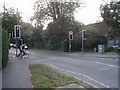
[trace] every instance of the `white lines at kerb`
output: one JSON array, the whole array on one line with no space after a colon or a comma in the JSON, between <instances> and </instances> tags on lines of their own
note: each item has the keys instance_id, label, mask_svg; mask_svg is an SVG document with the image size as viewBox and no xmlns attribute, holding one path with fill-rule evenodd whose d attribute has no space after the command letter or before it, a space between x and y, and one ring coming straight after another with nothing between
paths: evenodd
<instances>
[{"instance_id":1,"label":"white lines at kerb","mask_svg":"<svg viewBox=\"0 0 120 90\"><path fill-rule=\"evenodd\" d=\"M108 64L107 64L99 62L95 62L95 63L108 66L111 67L117 68L119 67L114 65Z\"/></svg>"},{"instance_id":2,"label":"white lines at kerb","mask_svg":"<svg viewBox=\"0 0 120 90\"><path fill-rule=\"evenodd\" d=\"M58 69L59 70L71 73L79 75L89 79L101 85L107 87L105 88L110 88L110 86L104 84L88 76L83 74L71 71L70 70L62 69L51 64L48 64L54 68Z\"/></svg>"}]
</instances>

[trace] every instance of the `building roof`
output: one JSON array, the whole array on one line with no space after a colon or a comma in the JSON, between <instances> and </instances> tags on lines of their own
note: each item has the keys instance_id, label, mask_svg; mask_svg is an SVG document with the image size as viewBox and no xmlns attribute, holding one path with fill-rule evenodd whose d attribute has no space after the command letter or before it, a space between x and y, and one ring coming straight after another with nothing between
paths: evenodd
<instances>
[{"instance_id":1,"label":"building roof","mask_svg":"<svg viewBox=\"0 0 120 90\"><path fill-rule=\"evenodd\" d=\"M92 26L96 28L99 32L99 36L106 36L106 35L108 32L110 28L105 22L101 22L97 23L87 25L89 26Z\"/></svg>"}]
</instances>

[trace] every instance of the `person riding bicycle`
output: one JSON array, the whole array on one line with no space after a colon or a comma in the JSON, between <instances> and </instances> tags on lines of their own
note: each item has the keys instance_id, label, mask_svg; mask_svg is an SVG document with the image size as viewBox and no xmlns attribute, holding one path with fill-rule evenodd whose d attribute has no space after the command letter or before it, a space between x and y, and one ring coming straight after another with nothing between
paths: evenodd
<instances>
[{"instance_id":1,"label":"person riding bicycle","mask_svg":"<svg viewBox=\"0 0 120 90\"><path fill-rule=\"evenodd\" d=\"M21 54L22 52L24 57L25 52L25 44L22 44L23 45L20 45L19 49Z\"/></svg>"},{"instance_id":2,"label":"person riding bicycle","mask_svg":"<svg viewBox=\"0 0 120 90\"><path fill-rule=\"evenodd\" d=\"M22 47L23 56L24 56L26 51L25 46L25 44L23 44Z\"/></svg>"}]
</instances>

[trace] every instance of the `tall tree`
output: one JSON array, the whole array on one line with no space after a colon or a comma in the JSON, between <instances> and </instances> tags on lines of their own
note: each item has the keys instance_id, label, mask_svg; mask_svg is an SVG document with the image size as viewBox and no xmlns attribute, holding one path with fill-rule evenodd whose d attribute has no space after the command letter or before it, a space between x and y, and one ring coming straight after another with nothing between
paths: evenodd
<instances>
[{"instance_id":1,"label":"tall tree","mask_svg":"<svg viewBox=\"0 0 120 90\"><path fill-rule=\"evenodd\" d=\"M101 14L103 18L106 23L107 24L111 27L111 31L112 35L114 35L119 36L120 34L120 1L116 2L112 2L108 3L103 6L101 6Z\"/></svg>"},{"instance_id":2,"label":"tall tree","mask_svg":"<svg viewBox=\"0 0 120 90\"><path fill-rule=\"evenodd\" d=\"M76 8L80 7L81 3L80 5L80 2L61 2L63 1L59 2L56 2L53 0L53 2L45 2L47 1L41 2L41 0L39 0L35 3L34 8L35 11L34 18L36 21L38 25L42 23L40 22L43 22L47 20L51 20L52 19L54 21L58 20L61 16L70 17L72 17L74 12Z\"/></svg>"},{"instance_id":3,"label":"tall tree","mask_svg":"<svg viewBox=\"0 0 120 90\"><path fill-rule=\"evenodd\" d=\"M2 29L3 27L6 31L7 29L9 33L10 32L13 30L14 26L14 25L19 24L22 20L22 16L21 18L20 13L17 8L16 10L13 8L9 8L4 10L6 11L2 13Z\"/></svg>"}]
</instances>

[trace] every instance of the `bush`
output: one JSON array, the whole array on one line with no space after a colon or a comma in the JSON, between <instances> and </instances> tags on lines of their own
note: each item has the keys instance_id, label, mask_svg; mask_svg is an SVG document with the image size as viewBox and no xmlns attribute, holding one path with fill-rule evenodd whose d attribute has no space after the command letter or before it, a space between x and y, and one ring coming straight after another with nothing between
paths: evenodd
<instances>
[{"instance_id":1,"label":"bush","mask_svg":"<svg viewBox=\"0 0 120 90\"><path fill-rule=\"evenodd\" d=\"M2 68L2 28L0 26L0 71Z\"/></svg>"},{"instance_id":2,"label":"bush","mask_svg":"<svg viewBox=\"0 0 120 90\"><path fill-rule=\"evenodd\" d=\"M51 35L51 36L48 41L48 49L54 50L58 50L60 47L60 41L56 35Z\"/></svg>"},{"instance_id":3,"label":"bush","mask_svg":"<svg viewBox=\"0 0 120 90\"><path fill-rule=\"evenodd\" d=\"M64 52L68 52L69 50L69 41L70 40L66 39L63 41L62 41L61 45L62 43L61 47L62 47Z\"/></svg>"},{"instance_id":4,"label":"bush","mask_svg":"<svg viewBox=\"0 0 120 90\"><path fill-rule=\"evenodd\" d=\"M8 32L7 31L3 29L2 32L2 68L3 68L7 65L8 59L8 47L9 43L8 45L9 42L8 37Z\"/></svg>"}]
</instances>

